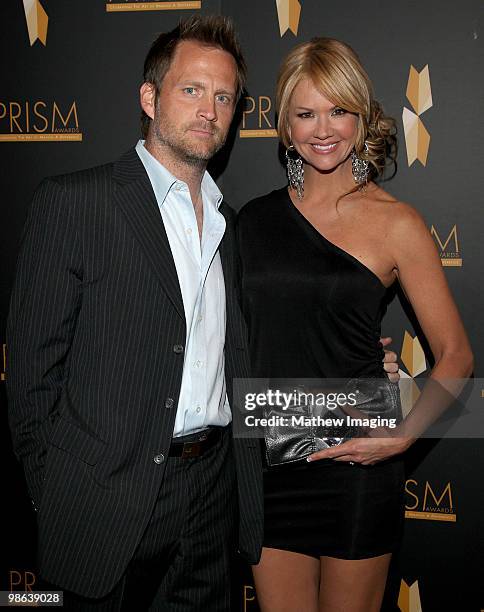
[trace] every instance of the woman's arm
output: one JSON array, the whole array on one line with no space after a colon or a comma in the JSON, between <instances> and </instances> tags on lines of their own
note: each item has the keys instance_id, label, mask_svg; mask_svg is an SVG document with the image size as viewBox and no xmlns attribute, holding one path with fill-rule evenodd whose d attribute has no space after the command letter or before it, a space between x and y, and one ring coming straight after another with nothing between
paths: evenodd
<instances>
[{"instance_id":1,"label":"woman's arm","mask_svg":"<svg viewBox=\"0 0 484 612\"><path fill-rule=\"evenodd\" d=\"M455 303L450 292L434 242L421 216L411 206L395 202L391 217L392 221L387 236L386 246L389 250L399 282L413 309L432 351L435 361L430 378L418 400L401 425L391 433L381 428L369 438L355 438L341 445L315 453L308 460L327 458L371 464L406 450L413 442L447 407L459 393L473 370L473 356L466 333Z\"/></svg>"},{"instance_id":2,"label":"woman's arm","mask_svg":"<svg viewBox=\"0 0 484 612\"><path fill-rule=\"evenodd\" d=\"M400 284L412 307L433 353L435 364L431 374L432 378L442 380L467 377L473 372L473 356L467 336L456 305L449 289L435 244L421 216L410 206L398 203L399 210L391 233L391 244L396 270Z\"/></svg>"}]
</instances>

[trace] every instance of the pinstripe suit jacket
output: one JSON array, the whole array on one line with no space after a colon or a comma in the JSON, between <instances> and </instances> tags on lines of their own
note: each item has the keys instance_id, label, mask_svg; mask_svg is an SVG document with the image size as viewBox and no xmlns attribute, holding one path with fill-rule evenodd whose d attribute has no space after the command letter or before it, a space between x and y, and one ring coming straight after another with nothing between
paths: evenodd
<instances>
[{"instance_id":1,"label":"pinstripe suit jacket","mask_svg":"<svg viewBox=\"0 0 484 612\"><path fill-rule=\"evenodd\" d=\"M44 181L37 190L28 219L18 265L7 332L9 352L8 377L9 415L15 452L23 464L30 494L38 508L40 572L46 580L86 596L99 597L109 592L125 570L150 517L163 476L165 463L155 463L154 455L168 456L181 382L186 329L183 305L175 266L151 184L134 148L114 163ZM234 440L240 502L240 551L251 563L258 560L262 536L262 486L259 448L251 441ZM225 371L230 402L232 378L249 375L246 330L237 299L235 266L234 213L224 202L220 208L228 224L220 249L226 287L227 317Z\"/></svg>"}]
</instances>

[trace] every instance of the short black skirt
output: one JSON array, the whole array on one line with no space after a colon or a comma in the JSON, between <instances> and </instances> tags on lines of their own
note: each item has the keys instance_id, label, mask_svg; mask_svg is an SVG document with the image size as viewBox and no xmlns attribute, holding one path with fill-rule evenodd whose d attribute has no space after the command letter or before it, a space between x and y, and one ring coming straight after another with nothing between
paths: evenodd
<instances>
[{"instance_id":1,"label":"short black skirt","mask_svg":"<svg viewBox=\"0 0 484 612\"><path fill-rule=\"evenodd\" d=\"M396 551L402 536L404 513L404 467L402 458L392 459L371 466L353 465L328 459L309 463L305 461L274 468L266 467L264 474L264 491L265 517L264 546L296 552L316 557L325 556L346 559L360 559L372 557Z\"/></svg>"}]
</instances>

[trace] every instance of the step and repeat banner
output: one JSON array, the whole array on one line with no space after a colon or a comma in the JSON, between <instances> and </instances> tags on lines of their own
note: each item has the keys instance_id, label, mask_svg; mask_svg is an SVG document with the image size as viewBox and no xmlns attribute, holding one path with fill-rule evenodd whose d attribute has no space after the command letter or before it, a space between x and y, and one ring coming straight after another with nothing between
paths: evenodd
<instances>
[{"instance_id":1,"label":"step and repeat banner","mask_svg":"<svg viewBox=\"0 0 484 612\"><path fill-rule=\"evenodd\" d=\"M296 44L317 36L340 38L355 48L373 81L377 98L398 123L399 147L397 175L383 186L398 198L414 205L423 215L439 251L445 272L470 337L476 360L476 377L483 377L484 340L481 333L484 299L481 288L483 254L482 144L484 137L482 106L484 97L483 8L481 0L463 0L459 2L355 0L339 3L322 0L202 0L198 1L10 0L0 6L1 40L0 112L1 200L1 318L0 322L2 498L0 589L25 590L35 582L35 522L26 492L22 472L12 453L6 415L5 371L8 349L5 345L5 322L22 228L34 189L43 177L77 170L116 159L139 139L139 88L144 57L157 33L173 28L180 18L196 12L231 15L236 24L249 67L248 90L239 124L234 126L228 146L211 168L227 201L237 210L252 198L286 183L275 127L275 81L280 60ZM383 610L423 612L454 610L476 612L484 609L483 565L484 555L484 444L479 440L421 440L407 455L406 516L403 546L393 560ZM408 304L397 294L383 323L384 335L392 335L403 377L412 379L418 394L418 380L431 370L431 356ZM249 569L241 563L233 593L236 609L255 612L259 609Z\"/></svg>"}]
</instances>

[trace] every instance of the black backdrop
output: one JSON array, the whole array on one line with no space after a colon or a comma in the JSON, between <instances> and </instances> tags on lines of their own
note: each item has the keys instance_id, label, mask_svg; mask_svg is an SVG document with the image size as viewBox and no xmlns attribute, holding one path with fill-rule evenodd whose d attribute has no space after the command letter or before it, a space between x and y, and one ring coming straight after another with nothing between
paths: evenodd
<instances>
[{"instance_id":1,"label":"black backdrop","mask_svg":"<svg viewBox=\"0 0 484 612\"><path fill-rule=\"evenodd\" d=\"M278 142L274 135L274 84L280 59L295 44L316 35L332 36L349 42L359 54L373 80L378 98L399 123L400 145L397 175L385 187L397 197L414 205L422 212L441 252L443 265L473 344L476 360L476 376L482 376L483 339L480 330L484 299L480 293L482 267L481 154L484 127L481 114L484 89L483 84L482 1L463 0L459 2L355 0L339 3L322 0L206 0L199 2L112 2L101 0L39 0L49 19L45 46L40 39L31 45L23 0L7 0L0 7L1 40L0 141L2 195L1 200L1 303L0 341L4 349L5 320L22 226L34 188L44 176L67 172L112 160L135 143L139 135L138 89L144 57L153 37L192 12L221 13L234 17L248 61L250 73L246 111L223 157L212 167L226 199L237 210L249 199L284 183L284 170L278 161ZM466 440L422 441L412 448L407 461L407 518L401 552L394 560L384 609L411 612L439 610L480 611L484 606L482 572L484 547L483 494L484 450L480 439ZM0 588L9 588L12 580L21 591L35 576L34 524L21 472L12 455L6 418L4 385L1 381L1 439L3 477ZM394 336L394 349L401 354L402 376L417 377L422 374L415 365L420 343L411 317L398 299L393 302L384 323L383 333ZM419 117L431 137L426 159L408 162L413 149L410 133L406 141L402 117L404 107ZM240 578L234 586L234 598L241 610L258 610L248 570L240 566ZM411 66L420 74L420 92L431 89L432 105L423 109L405 94ZM291 15L291 28L281 34L285 13ZM404 334L413 344L404 350ZM31 32L35 36L36 20L30 20ZM425 80L424 66L428 66L429 82ZM5 349L1 374L5 378ZM301 8L299 19L294 17L298 4Z\"/></svg>"}]
</instances>

